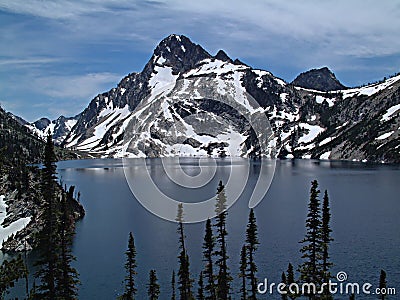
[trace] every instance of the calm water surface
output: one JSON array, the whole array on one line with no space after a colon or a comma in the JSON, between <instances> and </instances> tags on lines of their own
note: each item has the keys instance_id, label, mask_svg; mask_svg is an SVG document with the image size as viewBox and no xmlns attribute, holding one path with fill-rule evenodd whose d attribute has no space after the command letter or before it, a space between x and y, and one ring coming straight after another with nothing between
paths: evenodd
<instances>
[{"instance_id":1,"label":"calm water surface","mask_svg":"<svg viewBox=\"0 0 400 300\"><path fill-rule=\"evenodd\" d=\"M311 180L319 180L321 191L327 189L330 195L334 243L331 247L331 259L334 263L333 272L346 271L350 282L369 282L376 286L379 281L380 269L385 269L388 275L388 285L400 291L400 171L399 167L369 165L354 163L302 160L277 161L275 175L270 188L264 199L255 209L259 231L260 246L256 255L260 279L267 278L269 282L280 282L282 271L286 269L289 262L296 266L301 262L299 250L301 246L298 242L304 237L304 228ZM77 225L73 251L78 260L75 265L80 274L81 285L79 291L79 299L115 299L123 290L124 266L128 234L134 232L137 251L139 299L147 299L146 286L149 269L156 269L161 287L161 299L168 299L170 295L170 282L172 270L177 271L177 224L160 219L144 209L134 197L125 179L121 160L85 160L60 162L58 166L59 176L65 184L76 186L81 193L81 200L86 210L86 217ZM228 212L228 244L232 276L237 277L240 248L244 241L248 212L247 203L258 174L259 167L256 162L251 169L249 182L242 196ZM192 274L197 278L202 268L201 251L204 223L185 225ZM148 160L154 180L167 193L185 198L198 196L174 188L165 178L159 160ZM217 176L200 193L214 195L219 179L226 179L225 170L217 170ZM198 167L195 159L184 160L187 173L195 173ZM235 278L234 293L238 292L238 282ZM375 299L377 296L364 296L359 299ZM268 299L280 299L276 294ZM334 299L349 299L338 296ZM34 260L33 252L29 259Z\"/></svg>"}]
</instances>

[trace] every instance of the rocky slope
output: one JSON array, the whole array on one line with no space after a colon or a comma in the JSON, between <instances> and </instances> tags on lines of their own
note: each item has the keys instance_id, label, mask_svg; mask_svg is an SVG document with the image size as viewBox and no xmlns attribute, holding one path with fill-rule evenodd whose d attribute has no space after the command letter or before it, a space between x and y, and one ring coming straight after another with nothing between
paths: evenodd
<instances>
[{"instance_id":1,"label":"rocky slope","mask_svg":"<svg viewBox=\"0 0 400 300\"><path fill-rule=\"evenodd\" d=\"M346 89L327 68L311 71L302 75L290 85L267 71L254 69L238 60L233 60L221 50L214 56L182 35L171 35L159 43L149 61L141 72L129 74L114 88L94 98L78 117L77 121L62 143L64 147L85 151L97 157L119 157L123 156L144 157L184 155L214 155L251 156L263 154L273 156L276 152L280 158L288 157L400 162L399 150L399 75L376 84L354 89ZM252 119L262 119L262 115L269 119L263 130L253 124ZM262 148L257 141L261 134L267 143ZM261 154L260 149L267 150Z\"/></svg>"},{"instance_id":2,"label":"rocky slope","mask_svg":"<svg viewBox=\"0 0 400 300\"><path fill-rule=\"evenodd\" d=\"M40 162L43 154L44 142L36 136L32 135L29 129L24 126L24 122L0 108L0 225L0 246L2 251L21 251L25 249L31 249L37 245L36 233L40 231L42 227L42 217L40 183L41 174L39 169L31 164ZM84 208L75 200L71 202L74 220L77 220L84 216ZM76 158L72 152L63 149L56 149L59 158ZM59 185L59 193L63 192Z\"/></svg>"}]
</instances>

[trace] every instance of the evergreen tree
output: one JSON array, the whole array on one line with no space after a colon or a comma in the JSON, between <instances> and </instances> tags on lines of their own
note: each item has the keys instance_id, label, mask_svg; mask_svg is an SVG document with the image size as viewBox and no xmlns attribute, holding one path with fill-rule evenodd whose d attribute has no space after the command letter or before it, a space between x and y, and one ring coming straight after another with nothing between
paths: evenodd
<instances>
[{"instance_id":1,"label":"evergreen tree","mask_svg":"<svg viewBox=\"0 0 400 300\"><path fill-rule=\"evenodd\" d=\"M246 245L248 257L247 262L248 260L247 277L250 282L250 292L249 299L255 300L257 296L257 283L256 274L258 269L254 258L255 251L257 250L259 244L258 237L258 231L257 227L256 220L253 209L251 209L249 215L249 220L247 225L246 234Z\"/></svg>"},{"instance_id":2,"label":"evergreen tree","mask_svg":"<svg viewBox=\"0 0 400 300\"><path fill-rule=\"evenodd\" d=\"M0 299L4 299L5 294L7 293L8 289L14 287L15 282L16 282L20 279L25 277L28 273L27 268L23 260L21 255L17 256L19 257L13 259L10 261L5 260L0 266Z\"/></svg>"},{"instance_id":3,"label":"evergreen tree","mask_svg":"<svg viewBox=\"0 0 400 300\"><path fill-rule=\"evenodd\" d=\"M203 245L203 259L206 265L203 273L206 280L205 291L208 295L206 299L216 300L215 282L214 280L215 278L213 268L213 258L215 243L213 235L212 230L211 220L209 218L206 222L205 233Z\"/></svg>"},{"instance_id":4,"label":"evergreen tree","mask_svg":"<svg viewBox=\"0 0 400 300\"><path fill-rule=\"evenodd\" d=\"M136 259L136 250L133 235L131 231L129 234L128 247L127 251L125 253L127 260L125 264L126 273L125 282L125 291L123 295L119 298L122 299L130 300L134 299L137 292L137 289L135 283L135 277L137 274L136 270L137 266Z\"/></svg>"},{"instance_id":5,"label":"evergreen tree","mask_svg":"<svg viewBox=\"0 0 400 300\"><path fill-rule=\"evenodd\" d=\"M41 191L43 199L42 198L43 220L43 228L39 236L41 248L41 256L36 265L40 267L36 274L41 280L41 284L38 288L38 291L42 299L56 299L56 284L58 255L57 242L57 219L60 213L58 200L56 194L56 161L57 161L51 136L48 134L45 148L42 175Z\"/></svg>"},{"instance_id":6,"label":"evergreen tree","mask_svg":"<svg viewBox=\"0 0 400 300\"><path fill-rule=\"evenodd\" d=\"M246 247L247 246L243 245L240 254L240 265L239 269L240 271L239 276L242 280L240 291L241 296L241 300L246 300L247 298L247 288L246 279L247 259L247 254Z\"/></svg>"},{"instance_id":7,"label":"evergreen tree","mask_svg":"<svg viewBox=\"0 0 400 300\"><path fill-rule=\"evenodd\" d=\"M180 292L180 300L186 300L193 299L193 295L191 290L193 281L190 276L190 271L189 256L188 256L185 244L185 239L183 223L183 215L184 217L183 209L183 205L181 202L178 206L178 211L176 220L178 224L179 243L180 253L178 257L179 262L178 279L178 288Z\"/></svg>"},{"instance_id":8,"label":"evergreen tree","mask_svg":"<svg viewBox=\"0 0 400 300\"><path fill-rule=\"evenodd\" d=\"M305 261L298 267L301 274L301 280L304 282L311 282L317 285L317 289L324 279L322 277L323 273L320 262L322 258L323 247L321 229L322 224L321 220L319 195L320 191L318 188L318 181L313 180L310 192L309 210L306 221L306 227L307 231L304 239L300 243L304 244L300 251L302 253L302 257ZM309 299L315 299L315 294L312 292L308 295Z\"/></svg>"},{"instance_id":9,"label":"evergreen tree","mask_svg":"<svg viewBox=\"0 0 400 300\"><path fill-rule=\"evenodd\" d=\"M175 272L173 269L171 280L171 300L176 300L176 294L175 279Z\"/></svg>"},{"instance_id":10,"label":"evergreen tree","mask_svg":"<svg viewBox=\"0 0 400 300\"><path fill-rule=\"evenodd\" d=\"M223 300L227 300L229 296L230 292L230 283L232 279L229 272L228 262L227 247L226 238L228 234L226 228L226 220L227 216L226 205L226 197L225 193L224 186L220 180L217 190L216 208L215 211L217 213L215 227L217 228L217 232L216 241L219 249L215 251L216 258L216 264L219 269L217 279L217 298Z\"/></svg>"},{"instance_id":11,"label":"evergreen tree","mask_svg":"<svg viewBox=\"0 0 400 300\"><path fill-rule=\"evenodd\" d=\"M285 272L282 272L281 279L281 283L285 284L286 288L287 286L287 280ZM281 294L281 299L284 300L288 300L287 289L287 287L284 292L284 293Z\"/></svg>"},{"instance_id":12,"label":"evergreen tree","mask_svg":"<svg viewBox=\"0 0 400 300\"><path fill-rule=\"evenodd\" d=\"M332 264L329 260L329 246L331 241L333 241L333 238L331 238L331 233L332 231L330 227L330 222L331 216L329 204L329 199L327 191L325 190L323 201L322 210L322 225L321 229L322 241L322 273L323 271L322 278L322 282L328 282L331 277L329 270ZM332 299L332 296L330 295L329 288L325 288L323 294L325 296L324 299Z\"/></svg>"},{"instance_id":13,"label":"evergreen tree","mask_svg":"<svg viewBox=\"0 0 400 300\"><path fill-rule=\"evenodd\" d=\"M287 275L286 278L288 287L292 284L295 283L294 275L294 271L293 266L290 262L288 265L287 271ZM288 288L288 293L289 298L294 299L298 296L294 293L291 293Z\"/></svg>"},{"instance_id":14,"label":"evergreen tree","mask_svg":"<svg viewBox=\"0 0 400 300\"><path fill-rule=\"evenodd\" d=\"M379 299L384 300L387 298L386 294L384 293L383 292L384 289L386 292L387 285L386 276L386 272L383 270L382 269L380 273L379 288L381 292L379 296Z\"/></svg>"},{"instance_id":15,"label":"evergreen tree","mask_svg":"<svg viewBox=\"0 0 400 300\"><path fill-rule=\"evenodd\" d=\"M62 194L61 209L61 218L59 224L59 233L58 237L59 241L59 255L58 266L59 272L57 272L56 285L56 293L58 298L67 300L70 299L76 299L77 295L77 286L79 282L78 277L78 272L71 265L75 258L72 253L71 249L74 232L74 227L70 202L73 201L73 197L74 187L71 187L68 192Z\"/></svg>"},{"instance_id":16,"label":"evergreen tree","mask_svg":"<svg viewBox=\"0 0 400 300\"><path fill-rule=\"evenodd\" d=\"M150 270L149 275L149 283L147 287L148 297L149 295L149 300L157 300L159 297L160 291L160 287L158 283L158 279L155 270Z\"/></svg>"},{"instance_id":17,"label":"evergreen tree","mask_svg":"<svg viewBox=\"0 0 400 300\"><path fill-rule=\"evenodd\" d=\"M203 300L205 299L204 290L204 289L203 272L200 272L198 283L198 288L197 299L199 300Z\"/></svg>"}]
</instances>

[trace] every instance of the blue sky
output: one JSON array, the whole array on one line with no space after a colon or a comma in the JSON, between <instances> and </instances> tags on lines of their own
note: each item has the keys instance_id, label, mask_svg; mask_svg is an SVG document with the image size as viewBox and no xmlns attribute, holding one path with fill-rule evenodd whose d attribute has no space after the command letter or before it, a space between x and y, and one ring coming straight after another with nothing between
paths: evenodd
<instances>
[{"instance_id":1,"label":"blue sky","mask_svg":"<svg viewBox=\"0 0 400 300\"><path fill-rule=\"evenodd\" d=\"M107 0L12 0L8 1L0 0L0 104L6 109L30 121L43 117L55 118L61 115L71 116L81 112L95 95L116 86L120 79L128 73L141 71L158 42L171 33L184 34L213 54L223 48L231 58L238 58L254 68L266 69L286 81L292 81L300 72L327 65L345 85L353 86L375 81L400 71L400 0L336 0L332 1L310 0L251 0L247 1L225 0L206 0L198 1L176 0L163 1Z\"/></svg>"}]
</instances>

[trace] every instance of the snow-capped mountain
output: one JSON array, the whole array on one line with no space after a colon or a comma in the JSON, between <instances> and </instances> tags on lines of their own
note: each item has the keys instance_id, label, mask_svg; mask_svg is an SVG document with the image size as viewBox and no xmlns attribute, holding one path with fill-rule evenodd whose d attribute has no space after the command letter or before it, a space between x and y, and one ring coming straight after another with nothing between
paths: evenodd
<instances>
[{"instance_id":1,"label":"snow-capped mountain","mask_svg":"<svg viewBox=\"0 0 400 300\"><path fill-rule=\"evenodd\" d=\"M103 156L121 156L129 122L137 125L134 140L136 148L131 155L139 156L202 155L224 153L236 156L246 156L255 154L258 150L253 133L246 118L231 107L236 104L251 114L256 113L256 105L261 106L262 112L267 112L277 120L280 127L297 119L300 100L295 89L266 71L255 70L237 60L233 61L222 50L214 57L184 36L171 35L160 43L142 72L128 75L119 83L118 87L96 97L82 114L76 125L64 142L65 146ZM215 100L223 96L235 100L230 104ZM247 93L258 100L253 107L249 102ZM174 127L176 139L172 139L168 129ZM202 126L206 122L210 127Z\"/></svg>"},{"instance_id":2,"label":"snow-capped mountain","mask_svg":"<svg viewBox=\"0 0 400 300\"><path fill-rule=\"evenodd\" d=\"M67 117L61 116L55 120L50 120L46 118L42 118L32 123L23 124L27 127L36 135L44 140L49 132L53 137L54 143L59 146L64 140L70 132L76 123L80 115L78 115L74 117Z\"/></svg>"},{"instance_id":3,"label":"snow-capped mountain","mask_svg":"<svg viewBox=\"0 0 400 300\"><path fill-rule=\"evenodd\" d=\"M62 143L65 147L89 152L98 157L120 157L127 154L124 150L128 147L130 156L146 157L181 155L217 155L250 156L258 154L260 149L257 139L258 134L250 121L263 115L270 121L264 132L269 138L269 127L275 135L269 139L266 148L270 151L276 150L280 157L323 158L399 162L400 139L398 135L400 123L399 108L399 94L400 76L394 77L374 85L328 92L308 89L284 82L267 71L254 69L238 60L233 60L222 50L213 56L184 36L172 35L160 42L142 72L129 74L113 89L94 98L79 116L75 124Z\"/></svg>"}]
</instances>

